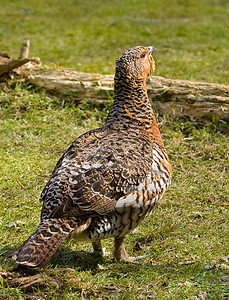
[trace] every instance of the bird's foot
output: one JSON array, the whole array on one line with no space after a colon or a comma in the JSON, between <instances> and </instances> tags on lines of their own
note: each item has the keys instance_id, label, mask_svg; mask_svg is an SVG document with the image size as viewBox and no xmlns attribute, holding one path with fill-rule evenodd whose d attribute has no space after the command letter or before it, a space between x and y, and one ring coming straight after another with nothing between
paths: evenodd
<instances>
[{"instance_id":1,"label":"bird's foot","mask_svg":"<svg viewBox=\"0 0 229 300\"><path fill-rule=\"evenodd\" d=\"M128 256L123 259L124 258L120 259L123 261L132 262L136 262L138 260L143 259L149 256L147 255L142 255L144 256L130 257Z\"/></svg>"},{"instance_id":2,"label":"bird's foot","mask_svg":"<svg viewBox=\"0 0 229 300\"><path fill-rule=\"evenodd\" d=\"M98 251L96 250L95 250L91 253L93 253L93 255L105 257L111 255L111 252L107 252L106 249L106 247L103 247L102 249Z\"/></svg>"},{"instance_id":3,"label":"bird's foot","mask_svg":"<svg viewBox=\"0 0 229 300\"><path fill-rule=\"evenodd\" d=\"M102 258L103 257L108 256L112 253L106 251L106 247L102 248L101 241L97 241L92 243L94 251L93 252L89 251L83 251L89 254L91 254L96 257Z\"/></svg>"},{"instance_id":4,"label":"bird's foot","mask_svg":"<svg viewBox=\"0 0 229 300\"><path fill-rule=\"evenodd\" d=\"M125 250L124 248L124 251L120 251L119 253L115 252L114 251L114 256L117 260L121 261L132 262L136 262L138 260L143 259L149 256L147 255L140 256L134 257L128 256L128 255Z\"/></svg>"},{"instance_id":5,"label":"bird's foot","mask_svg":"<svg viewBox=\"0 0 229 300\"><path fill-rule=\"evenodd\" d=\"M120 261L124 261L131 262L137 261L137 260L146 258L148 255L133 257L129 257L127 253L126 252L124 244L124 237L120 238L115 238L114 245L115 246L114 253L113 252L114 258L115 258Z\"/></svg>"}]
</instances>

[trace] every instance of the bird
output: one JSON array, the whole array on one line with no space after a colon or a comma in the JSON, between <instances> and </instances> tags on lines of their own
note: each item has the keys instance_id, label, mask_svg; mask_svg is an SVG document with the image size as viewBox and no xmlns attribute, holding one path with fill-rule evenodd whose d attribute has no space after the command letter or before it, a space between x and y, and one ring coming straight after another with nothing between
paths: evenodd
<instances>
[{"instance_id":1,"label":"bird","mask_svg":"<svg viewBox=\"0 0 229 300\"><path fill-rule=\"evenodd\" d=\"M103 256L103 251L101 240L112 237L114 238L114 248L113 255L115 259L133 262L138 258L128 256L124 243L125 236L136 228L139 223L147 216L162 197L165 191L171 182L171 165L161 137L153 109L147 93L146 81L148 76L155 70L155 62L152 55L155 48L151 46L136 46L125 51L116 61L116 67L114 81L114 98L112 107L102 127L88 131L77 138L58 161L46 185L41 193L40 200L42 204L40 223L34 233L15 251L16 265L32 268L41 268L45 266L61 244L67 239L72 239L91 242L95 255Z\"/></svg>"}]
</instances>

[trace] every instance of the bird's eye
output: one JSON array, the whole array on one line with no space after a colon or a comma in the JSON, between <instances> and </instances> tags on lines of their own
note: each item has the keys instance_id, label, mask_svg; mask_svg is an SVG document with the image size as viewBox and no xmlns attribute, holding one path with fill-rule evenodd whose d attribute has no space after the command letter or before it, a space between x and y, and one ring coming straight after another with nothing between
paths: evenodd
<instances>
[{"instance_id":1,"label":"bird's eye","mask_svg":"<svg viewBox=\"0 0 229 300\"><path fill-rule=\"evenodd\" d=\"M143 52L140 56L140 58L144 58L146 54L144 53Z\"/></svg>"}]
</instances>

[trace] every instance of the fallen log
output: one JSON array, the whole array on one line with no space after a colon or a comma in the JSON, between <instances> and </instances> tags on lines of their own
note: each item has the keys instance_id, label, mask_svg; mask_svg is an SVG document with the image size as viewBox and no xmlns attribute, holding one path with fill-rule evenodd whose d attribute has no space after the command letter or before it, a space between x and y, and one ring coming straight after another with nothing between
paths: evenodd
<instances>
[{"instance_id":1,"label":"fallen log","mask_svg":"<svg viewBox=\"0 0 229 300\"><path fill-rule=\"evenodd\" d=\"M25 40L21 48L19 58L17 59L10 58L10 56L6 53L0 53L0 77L1 75L9 73L15 69L16 69L29 62L39 63L39 59L30 59L28 58L30 45L30 41L29 40Z\"/></svg>"},{"instance_id":2,"label":"fallen log","mask_svg":"<svg viewBox=\"0 0 229 300\"><path fill-rule=\"evenodd\" d=\"M195 82L184 80L174 80L156 76L150 76L147 83L148 94L156 111L162 114L166 114L172 117L186 118L197 123L204 123L214 121L229 122L229 86L211 83ZM86 99L95 104L108 103L113 96L113 85L114 75L91 74L79 72L69 69L62 70L58 69L44 69L34 68L26 75L26 79L35 86L42 88L49 92L64 96L70 96L77 101L81 102Z\"/></svg>"}]
</instances>

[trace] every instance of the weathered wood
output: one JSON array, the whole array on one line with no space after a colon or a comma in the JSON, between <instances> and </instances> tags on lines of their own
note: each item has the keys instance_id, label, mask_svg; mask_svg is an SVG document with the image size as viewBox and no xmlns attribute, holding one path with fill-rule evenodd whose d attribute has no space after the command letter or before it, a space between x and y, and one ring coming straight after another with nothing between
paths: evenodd
<instances>
[{"instance_id":1,"label":"weathered wood","mask_svg":"<svg viewBox=\"0 0 229 300\"><path fill-rule=\"evenodd\" d=\"M24 59L29 57L30 41L31 40L26 40L22 43L24 44L22 45L19 57L19 59Z\"/></svg>"},{"instance_id":2,"label":"weathered wood","mask_svg":"<svg viewBox=\"0 0 229 300\"><path fill-rule=\"evenodd\" d=\"M3 57L9 59L11 57L7 54L9 53L3 52L5 53L0 52L0 57Z\"/></svg>"},{"instance_id":3,"label":"weathered wood","mask_svg":"<svg viewBox=\"0 0 229 300\"><path fill-rule=\"evenodd\" d=\"M25 58L27 59L18 59L8 60L10 61L2 65L0 65L0 76L6 73L8 73L17 68L25 64L30 61L32 60Z\"/></svg>"},{"instance_id":4,"label":"weathered wood","mask_svg":"<svg viewBox=\"0 0 229 300\"><path fill-rule=\"evenodd\" d=\"M148 80L147 85L149 96L156 111L163 114L167 114L173 117L187 118L198 123L212 121L229 121L229 86L211 83L195 82L184 80L173 80L151 75ZM89 74L75 71L70 69L61 70L39 69L34 69L25 77L35 86L43 88L52 93L56 93L62 95L69 95L78 101L82 101L86 99L96 104L109 102L111 97L113 97L113 85L114 75Z\"/></svg>"},{"instance_id":5,"label":"weathered wood","mask_svg":"<svg viewBox=\"0 0 229 300\"><path fill-rule=\"evenodd\" d=\"M15 69L16 69L29 62L33 62L37 64L39 63L39 58L35 59L30 59L28 58L30 45L30 41L29 40L25 40L23 43L20 53L19 58L17 59L10 58L8 54L6 53L0 53L0 76L4 74L5 74L9 73Z\"/></svg>"}]
</instances>

